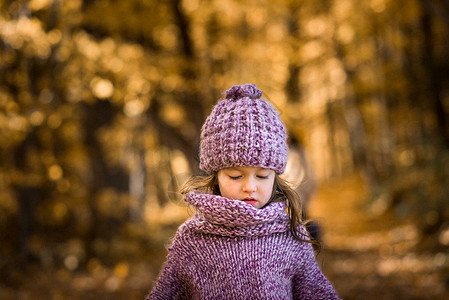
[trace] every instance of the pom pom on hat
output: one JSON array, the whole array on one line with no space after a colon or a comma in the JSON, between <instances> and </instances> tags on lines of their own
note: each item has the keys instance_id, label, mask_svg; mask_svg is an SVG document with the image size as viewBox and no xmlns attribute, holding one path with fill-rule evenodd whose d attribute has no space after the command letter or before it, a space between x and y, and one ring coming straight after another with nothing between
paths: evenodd
<instances>
[{"instance_id":1,"label":"pom pom on hat","mask_svg":"<svg viewBox=\"0 0 449 300\"><path fill-rule=\"evenodd\" d=\"M272 169L278 174L284 173L287 158L287 136L285 127L279 116L279 114L271 104L261 97L262 93L254 84L235 85L225 93L225 99L217 103L203 125L201 133L200 152L200 168L209 174L224 168L243 166L262 167Z\"/></svg>"},{"instance_id":2,"label":"pom pom on hat","mask_svg":"<svg viewBox=\"0 0 449 300\"><path fill-rule=\"evenodd\" d=\"M257 99L261 97L262 95L262 91L258 89L257 88L255 84L247 84L245 85L236 85L229 89L225 94L226 99L228 99L233 100L231 99L237 100L244 97L248 97L253 99Z\"/></svg>"}]
</instances>

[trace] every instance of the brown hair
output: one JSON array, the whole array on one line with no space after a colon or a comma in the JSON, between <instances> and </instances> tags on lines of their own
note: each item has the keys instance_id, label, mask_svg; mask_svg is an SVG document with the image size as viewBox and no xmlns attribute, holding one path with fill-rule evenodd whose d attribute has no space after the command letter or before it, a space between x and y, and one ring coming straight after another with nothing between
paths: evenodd
<instances>
[{"instance_id":1,"label":"brown hair","mask_svg":"<svg viewBox=\"0 0 449 300\"><path fill-rule=\"evenodd\" d=\"M289 214L290 226L290 231L294 238L299 241L308 242L313 244L315 248L319 251L320 247L319 241L314 239L308 232L304 233L299 230L300 226L306 226L309 221L304 220L302 200L296 191L292 188L290 186L287 181L283 179L276 173L274 182L272 195L268 203L280 201L286 201L287 207L287 213ZM196 190L217 195L221 194L219 189L217 172L207 176L199 176L193 177L185 184L181 190L181 194L185 194L192 190Z\"/></svg>"}]
</instances>

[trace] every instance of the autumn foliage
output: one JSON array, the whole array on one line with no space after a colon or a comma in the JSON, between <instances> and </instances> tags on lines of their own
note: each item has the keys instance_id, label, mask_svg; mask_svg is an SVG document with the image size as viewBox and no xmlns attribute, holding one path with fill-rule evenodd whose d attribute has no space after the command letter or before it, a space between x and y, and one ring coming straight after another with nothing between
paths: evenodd
<instances>
[{"instance_id":1,"label":"autumn foliage","mask_svg":"<svg viewBox=\"0 0 449 300\"><path fill-rule=\"evenodd\" d=\"M2 0L0 9L0 298L31 297L46 288L43 298L87 297L142 298L150 287L164 258L164 243L189 213L176 191L187 176L199 173L196 154L200 128L211 107L232 84L254 82L278 109L290 133L305 150L319 188L310 215L328 220L324 242L334 263L326 272L346 299L358 299L361 292L341 278L357 273L350 256L372 261L372 253L383 264L375 280L365 281L367 291L389 276L400 273L403 260L418 267L419 256L432 262L435 270L428 284L413 277L410 282L420 282L422 288L436 287L429 297L439 297L449 289L449 30L449 4L443 0L298 1L288 0L174 0L160 1L138 0ZM339 195L340 189L360 191L347 198ZM24 280L27 271L39 278L34 283ZM334 216L344 216L341 224Z\"/></svg>"}]
</instances>

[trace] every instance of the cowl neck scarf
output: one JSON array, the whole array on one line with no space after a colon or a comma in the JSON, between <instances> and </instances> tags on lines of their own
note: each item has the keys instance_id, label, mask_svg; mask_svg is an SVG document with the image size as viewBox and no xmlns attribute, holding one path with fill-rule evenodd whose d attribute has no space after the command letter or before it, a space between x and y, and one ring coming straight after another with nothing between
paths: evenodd
<instances>
[{"instance_id":1,"label":"cowl neck scarf","mask_svg":"<svg viewBox=\"0 0 449 300\"><path fill-rule=\"evenodd\" d=\"M289 218L286 212L286 206L285 202L273 202L261 209L254 208L253 206L242 201L226 198L221 196L191 191L186 196L184 200L196 208L196 212L194 216L186 221L185 225L192 230L203 233L231 237L235 237L260 236L287 231L289 228Z\"/></svg>"}]
</instances>

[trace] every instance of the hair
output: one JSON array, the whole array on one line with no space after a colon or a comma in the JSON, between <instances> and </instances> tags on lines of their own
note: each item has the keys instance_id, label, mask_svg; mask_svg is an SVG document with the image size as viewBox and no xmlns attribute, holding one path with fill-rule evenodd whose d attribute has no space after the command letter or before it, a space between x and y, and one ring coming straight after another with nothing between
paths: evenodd
<instances>
[{"instance_id":1,"label":"hair","mask_svg":"<svg viewBox=\"0 0 449 300\"><path fill-rule=\"evenodd\" d=\"M287 212L289 216L289 228L292 235L295 239L299 241L311 243L317 252L319 252L321 247L319 241L313 238L308 232L304 233L299 230L300 226L305 226L311 221L303 219L304 217L302 201L298 193L291 187L287 181L283 179L276 173L275 177L272 194L267 204L267 205L272 202L281 202L286 201L287 207ZM192 190L195 190L216 195L221 195L219 188L217 172L214 172L213 174L205 176L196 176L187 181L181 190L181 194L185 194Z\"/></svg>"}]
</instances>

